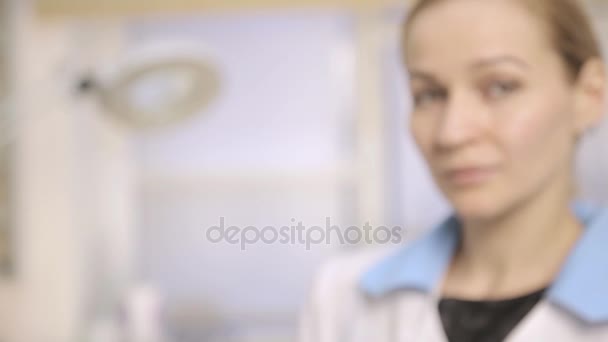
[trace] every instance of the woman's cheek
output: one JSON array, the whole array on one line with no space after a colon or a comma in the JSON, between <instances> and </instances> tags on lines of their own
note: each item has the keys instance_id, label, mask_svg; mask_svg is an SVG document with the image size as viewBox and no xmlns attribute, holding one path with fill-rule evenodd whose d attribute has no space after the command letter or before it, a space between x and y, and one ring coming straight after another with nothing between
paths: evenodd
<instances>
[{"instance_id":1,"label":"woman's cheek","mask_svg":"<svg viewBox=\"0 0 608 342\"><path fill-rule=\"evenodd\" d=\"M423 155L427 160L427 162L430 157L430 152L432 148L432 141L433 139L432 134L433 134L428 120L423 120L423 118L417 117L412 117L410 124L410 130L417 146Z\"/></svg>"},{"instance_id":2,"label":"woman's cheek","mask_svg":"<svg viewBox=\"0 0 608 342\"><path fill-rule=\"evenodd\" d=\"M563 146L566 132L562 115L559 110L550 105L529 106L526 110L522 110L511 116L509 121L502 124L504 136L505 148L516 167L520 176L531 176L544 177L554 168L561 158L558 151L563 151L567 146Z\"/></svg>"}]
</instances>

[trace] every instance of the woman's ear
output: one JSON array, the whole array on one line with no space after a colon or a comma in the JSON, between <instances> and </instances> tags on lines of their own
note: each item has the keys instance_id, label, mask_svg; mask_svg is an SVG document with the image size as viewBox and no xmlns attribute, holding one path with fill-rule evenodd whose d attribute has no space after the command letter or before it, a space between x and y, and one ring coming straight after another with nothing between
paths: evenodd
<instances>
[{"instance_id":1,"label":"woman's ear","mask_svg":"<svg viewBox=\"0 0 608 342\"><path fill-rule=\"evenodd\" d=\"M602 119L605 107L606 85L606 66L600 58L591 58L582 67L577 78L575 88L575 133L577 138L581 136L588 130L597 125Z\"/></svg>"}]
</instances>

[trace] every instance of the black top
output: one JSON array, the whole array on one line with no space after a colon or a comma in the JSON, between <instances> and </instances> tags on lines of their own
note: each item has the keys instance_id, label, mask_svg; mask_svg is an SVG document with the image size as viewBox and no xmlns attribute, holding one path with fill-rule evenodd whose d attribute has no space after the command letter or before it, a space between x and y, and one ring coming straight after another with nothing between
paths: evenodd
<instances>
[{"instance_id":1,"label":"black top","mask_svg":"<svg viewBox=\"0 0 608 342\"><path fill-rule=\"evenodd\" d=\"M478 301L442 298L439 303L439 310L444 329L448 338L449 342L495 342L502 341L541 299L546 290L545 288L526 295L504 300L488 300Z\"/></svg>"}]
</instances>

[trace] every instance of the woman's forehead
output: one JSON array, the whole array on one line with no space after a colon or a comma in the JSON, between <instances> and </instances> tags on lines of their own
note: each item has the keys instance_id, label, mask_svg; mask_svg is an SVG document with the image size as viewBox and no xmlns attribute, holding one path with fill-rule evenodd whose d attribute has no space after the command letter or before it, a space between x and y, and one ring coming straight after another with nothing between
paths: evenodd
<instances>
[{"instance_id":1,"label":"woman's forehead","mask_svg":"<svg viewBox=\"0 0 608 342\"><path fill-rule=\"evenodd\" d=\"M498 56L507 55L532 63L534 59L543 58L549 52L553 52L550 40L541 21L524 7L513 1L491 0L487 1L471 0L461 0L457 1L444 1L424 10L414 21L405 40L405 53L408 66L456 63L463 66L481 60Z\"/></svg>"}]
</instances>

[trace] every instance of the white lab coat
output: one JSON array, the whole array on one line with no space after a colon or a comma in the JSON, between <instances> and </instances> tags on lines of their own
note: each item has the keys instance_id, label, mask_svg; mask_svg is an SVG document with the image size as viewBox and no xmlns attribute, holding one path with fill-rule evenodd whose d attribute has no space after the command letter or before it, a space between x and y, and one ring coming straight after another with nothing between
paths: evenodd
<instances>
[{"instance_id":1,"label":"white lab coat","mask_svg":"<svg viewBox=\"0 0 608 342\"><path fill-rule=\"evenodd\" d=\"M300 342L447 342L438 310L439 286L455 247L457 239L457 220L453 216L424 237L396 250L367 252L343 256L330 261L321 270L316 278L309 298L302 313L299 337ZM510 333L505 342L608 342L608 210L576 201L574 207L579 219L585 223L585 231L563 266L562 270L543 298Z\"/></svg>"}]
</instances>

